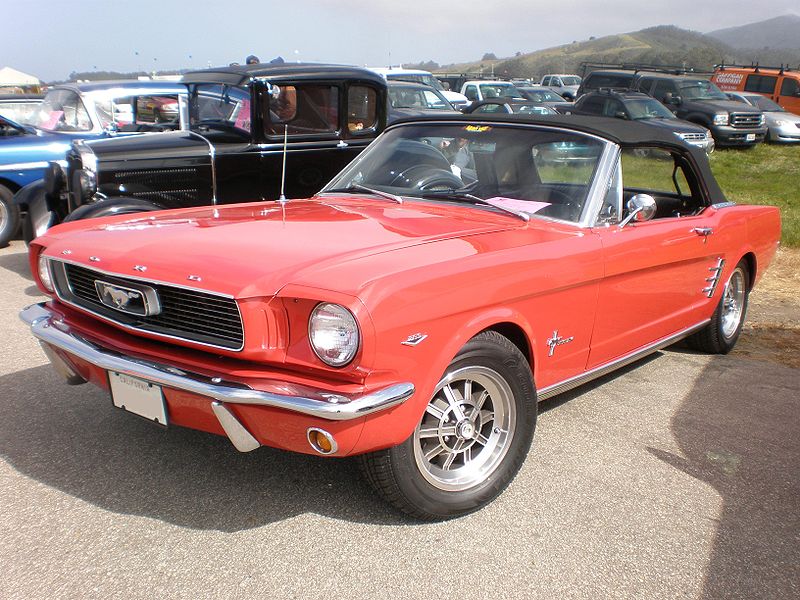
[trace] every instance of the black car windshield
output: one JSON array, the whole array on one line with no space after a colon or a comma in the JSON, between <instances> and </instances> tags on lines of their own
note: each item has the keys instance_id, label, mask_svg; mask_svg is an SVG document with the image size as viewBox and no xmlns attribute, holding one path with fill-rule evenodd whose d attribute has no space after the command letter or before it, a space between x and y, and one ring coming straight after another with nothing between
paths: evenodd
<instances>
[{"instance_id":1,"label":"black car windshield","mask_svg":"<svg viewBox=\"0 0 800 600\"><path fill-rule=\"evenodd\" d=\"M564 98L558 94L548 89L542 88L534 88L525 87L520 88L529 99L534 102L565 102Z\"/></svg>"},{"instance_id":2,"label":"black car windshield","mask_svg":"<svg viewBox=\"0 0 800 600\"><path fill-rule=\"evenodd\" d=\"M219 84L200 84L195 86L190 97L190 122L192 130L219 129L226 129L249 133L251 126L251 118L250 95L246 89L234 86Z\"/></svg>"},{"instance_id":3,"label":"black car windshield","mask_svg":"<svg viewBox=\"0 0 800 600\"><path fill-rule=\"evenodd\" d=\"M627 100L625 104L632 120L644 120L656 118L676 119L675 115L661 103L654 99L639 99Z\"/></svg>"},{"instance_id":4,"label":"black car windshield","mask_svg":"<svg viewBox=\"0 0 800 600\"><path fill-rule=\"evenodd\" d=\"M466 202L478 210L521 213L531 217L556 219L574 222L581 220L593 178L606 144L597 138L573 132L548 128L520 127L484 122L468 123L461 122L442 124L408 124L389 130L323 189L322 193L362 193L367 188L403 197L442 203ZM490 207L480 204L481 199L494 206Z\"/></svg>"},{"instance_id":5,"label":"black car windshield","mask_svg":"<svg viewBox=\"0 0 800 600\"><path fill-rule=\"evenodd\" d=\"M683 99L692 100L728 100L727 96L712 82L705 80L690 80L681 82L679 85L680 94Z\"/></svg>"}]
</instances>

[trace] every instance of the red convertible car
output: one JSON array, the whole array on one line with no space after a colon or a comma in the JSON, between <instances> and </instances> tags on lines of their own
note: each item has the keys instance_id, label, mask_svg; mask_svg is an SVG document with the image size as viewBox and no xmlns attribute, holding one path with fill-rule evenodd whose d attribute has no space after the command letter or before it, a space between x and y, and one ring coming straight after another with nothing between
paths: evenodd
<instances>
[{"instance_id":1,"label":"red convertible car","mask_svg":"<svg viewBox=\"0 0 800 600\"><path fill-rule=\"evenodd\" d=\"M163 425L188 427L227 436L240 452L267 446L331 457L358 456L367 480L393 505L418 519L443 519L484 507L508 485L527 456L536 424L537 402L596 378L686 337L699 351L730 352L741 332L749 294L779 246L780 220L777 208L728 203L712 176L705 153L647 125L611 119L506 115L417 118L394 124L319 193L310 199L184 209L73 222L53 228L30 245L30 265L49 300L21 312L56 368L73 384L91 382L109 391L115 406Z\"/></svg>"}]
</instances>

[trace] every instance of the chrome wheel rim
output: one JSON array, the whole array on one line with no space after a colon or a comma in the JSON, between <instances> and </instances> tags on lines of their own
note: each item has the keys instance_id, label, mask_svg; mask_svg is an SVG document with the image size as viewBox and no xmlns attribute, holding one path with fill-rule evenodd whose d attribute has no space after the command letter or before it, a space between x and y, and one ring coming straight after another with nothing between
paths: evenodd
<instances>
[{"instance_id":1,"label":"chrome wheel rim","mask_svg":"<svg viewBox=\"0 0 800 600\"><path fill-rule=\"evenodd\" d=\"M463 491L476 486L485 481L498 467L507 453L514 434L516 422L516 409L511 388L503 377L494 370L480 366L468 366L450 373L439 383L413 436L415 462L422 476L434 487L447 491Z\"/></svg>"},{"instance_id":2,"label":"chrome wheel rim","mask_svg":"<svg viewBox=\"0 0 800 600\"><path fill-rule=\"evenodd\" d=\"M722 334L726 339L730 339L735 335L741 323L743 315L746 286L743 271L738 267L733 273L725 287L722 300L721 323Z\"/></svg>"},{"instance_id":3,"label":"chrome wheel rim","mask_svg":"<svg viewBox=\"0 0 800 600\"><path fill-rule=\"evenodd\" d=\"M4 225L9 218L9 210L4 202L0 200L0 229Z\"/></svg>"}]
</instances>

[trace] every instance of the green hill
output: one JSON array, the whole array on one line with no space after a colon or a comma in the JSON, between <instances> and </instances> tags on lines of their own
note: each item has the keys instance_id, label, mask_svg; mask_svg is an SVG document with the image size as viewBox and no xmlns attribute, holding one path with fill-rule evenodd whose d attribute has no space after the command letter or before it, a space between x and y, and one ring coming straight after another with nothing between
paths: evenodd
<instances>
[{"instance_id":1,"label":"green hill","mask_svg":"<svg viewBox=\"0 0 800 600\"><path fill-rule=\"evenodd\" d=\"M672 26L658 26L635 32L614 35L563 45L513 57L441 66L437 72L492 73L496 76L511 77L537 78L546 73L579 73L581 62L624 63L635 62L662 65L685 65L700 70L710 70L715 63L737 61L736 52L721 42L697 32L685 30Z\"/></svg>"}]
</instances>

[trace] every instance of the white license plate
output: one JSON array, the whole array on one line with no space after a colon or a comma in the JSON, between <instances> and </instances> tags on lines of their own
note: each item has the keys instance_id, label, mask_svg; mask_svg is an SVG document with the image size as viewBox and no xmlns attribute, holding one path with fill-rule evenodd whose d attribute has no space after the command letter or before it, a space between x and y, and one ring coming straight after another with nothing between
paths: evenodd
<instances>
[{"instance_id":1,"label":"white license plate","mask_svg":"<svg viewBox=\"0 0 800 600\"><path fill-rule=\"evenodd\" d=\"M755 141L756 137L756 135L752 133L750 134L746 134L746 141Z\"/></svg>"},{"instance_id":2,"label":"white license plate","mask_svg":"<svg viewBox=\"0 0 800 600\"><path fill-rule=\"evenodd\" d=\"M161 387L148 381L120 373L108 371L112 400L115 406L143 417L162 425L167 426L167 418L166 407Z\"/></svg>"}]
</instances>

